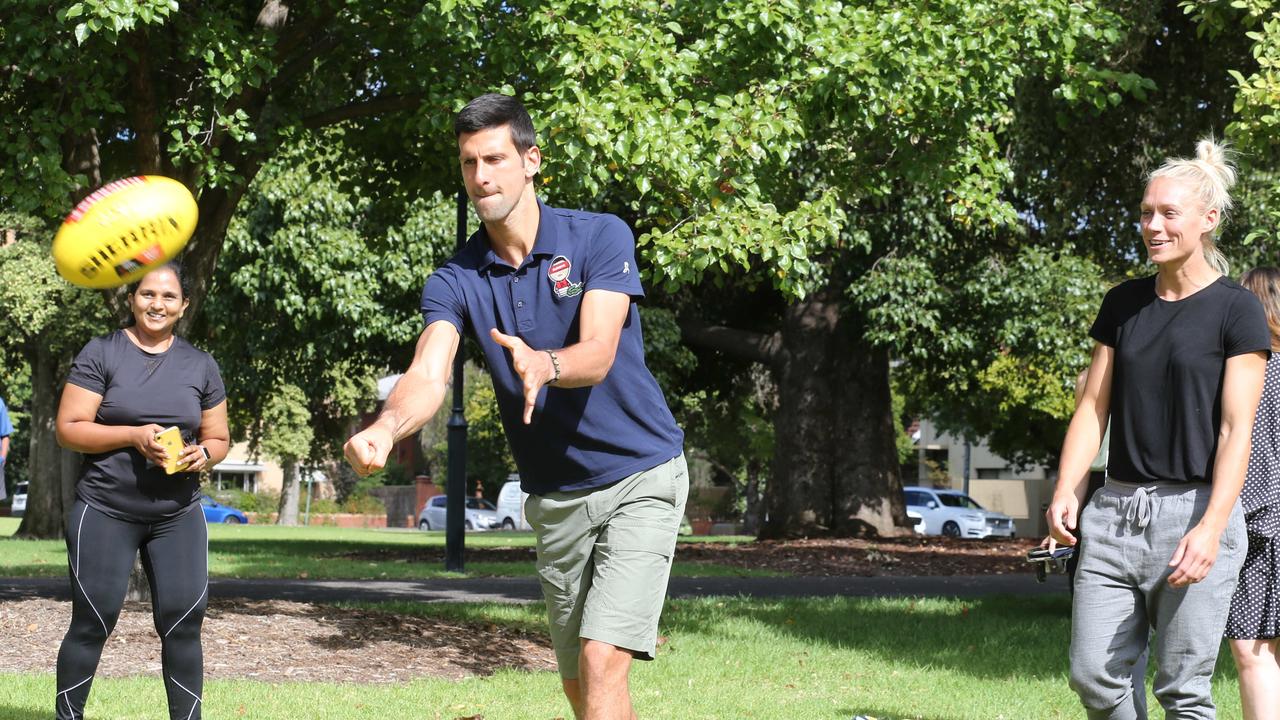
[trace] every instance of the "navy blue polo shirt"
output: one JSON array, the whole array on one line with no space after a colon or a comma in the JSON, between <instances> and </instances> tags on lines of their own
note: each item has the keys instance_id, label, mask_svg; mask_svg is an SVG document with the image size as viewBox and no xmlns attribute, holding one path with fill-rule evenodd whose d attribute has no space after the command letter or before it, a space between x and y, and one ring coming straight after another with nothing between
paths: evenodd
<instances>
[{"instance_id":1,"label":"navy blue polo shirt","mask_svg":"<svg viewBox=\"0 0 1280 720\"><path fill-rule=\"evenodd\" d=\"M606 485L667 461L683 452L683 433L677 425L653 376L646 367L639 314L634 300L644 296L635 261L635 243L630 229L616 216L552 208L539 201L540 222L533 250L517 269L493 254L484 227L470 238L462 250L430 276L424 287L421 306L426 326L443 319L477 339L490 368L501 417L521 478L522 490L532 494L587 489ZM531 424L523 424L524 388L507 351L490 338L490 328L519 337L533 349L558 349L578 342L579 306L586 291L605 290L628 294L633 300L621 334L614 362L604 381L594 386L579 388L546 387L539 395Z\"/></svg>"}]
</instances>

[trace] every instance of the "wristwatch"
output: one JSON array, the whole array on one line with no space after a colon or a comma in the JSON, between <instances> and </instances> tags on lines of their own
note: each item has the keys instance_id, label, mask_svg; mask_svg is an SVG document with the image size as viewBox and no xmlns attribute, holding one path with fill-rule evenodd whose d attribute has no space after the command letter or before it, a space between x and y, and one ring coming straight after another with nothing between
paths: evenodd
<instances>
[{"instance_id":1,"label":"wristwatch","mask_svg":"<svg viewBox=\"0 0 1280 720\"><path fill-rule=\"evenodd\" d=\"M203 455L206 462L211 459L211 454L205 446L201 445L197 445Z\"/></svg>"},{"instance_id":2,"label":"wristwatch","mask_svg":"<svg viewBox=\"0 0 1280 720\"><path fill-rule=\"evenodd\" d=\"M554 371L554 376L547 380L545 384L549 385L554 384L558 381L561 375L561 368L557 354L551 350L544 350L549 355L553 365Z\"/></svg>"}]
</instances>

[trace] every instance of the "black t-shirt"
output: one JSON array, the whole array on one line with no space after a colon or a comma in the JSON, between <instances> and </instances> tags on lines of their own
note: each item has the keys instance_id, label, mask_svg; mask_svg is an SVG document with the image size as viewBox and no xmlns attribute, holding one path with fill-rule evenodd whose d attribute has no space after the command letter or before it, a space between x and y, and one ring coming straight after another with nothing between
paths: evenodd
<instances>
[{"instance_id":1,"label":"black t-shirt","mask_svg":"<svg viewBox=\"0 0 1280 720\"><path fill-rule=\"evenodd\" d=\"M1270 336L1263 308L1255 295L1225 276L1181 301L1166 301L1156 297L1154 276L1124 282L1107 293L1089 336L1115 350L1110 406L1111 422L1108 475L1120 480L1139 483L1159 481L1211 482L1220 425L1222 388L1226 358L1252 352L1270 352Z\"/></svg>"},{"instance_id":2,"label":"black t-shirt","mask_svg":"<svg viewBox=\"0 0 1280 720\"><path fill-rule=\"evenodd\" d=\"M186 444L196 443L202 411L213 408L225 399L225 389L215 360L176 335L169 349L161 353L148 353L133 343L122 329L88 342L73 362L67 382L103 396L94 421L107 426L135 426L155 423L163 427L178 426ZM190 507L199 498L199 473L165 474L162 467L151 466L138 450L131 446L103 453L85 455L76 495L88 504L108 514L126 520L152 521L174 516Z\"/></svg>"}]
</instances>

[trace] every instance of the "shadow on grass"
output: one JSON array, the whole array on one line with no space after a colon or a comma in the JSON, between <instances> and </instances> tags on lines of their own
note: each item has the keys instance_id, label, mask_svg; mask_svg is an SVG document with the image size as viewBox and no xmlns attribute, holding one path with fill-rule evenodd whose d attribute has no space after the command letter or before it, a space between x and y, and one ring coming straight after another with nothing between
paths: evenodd
<instances>
[{"instance_id":1,"label":"shadow on grass","mask_svg":"<svg viewBox=\"0 0 1280 720\"><path fill-rule=\"evenodd\" d=\"M50 717L47 711L36 711L25 708L6 705L0 705L0 718L4 718L4 720L46 720Z\"/></svg>"},{"instance_id":2,"label":"shadow on grass","mask_svg":"<svg viewBox=\"0 0 1280 720\"><path fill-rule=\"evenodd\" d=\"M65 560L57 563L28 563L0 565L0 577L20 577L49 578L68 577L68 568Z\"/></svg>"},{"instance_id":3,"label":"shadow on grass","mask_svg":"<svg viewBox=\"0 0 1280 720\"><path fill-rule=\"evenodd\" d=\"M736 634L759 632L741 623L750 620L808 644L865 652L890 660L983 678L1034 677L1066 677L1068 670L1070 599L1066 597L995 597L963 600L943 599L812 598L800 600L751 601L741 600L699 600L671 602L663 616L663 630L676 635L684 632L731 638Z\"/></svg>"},{"instance_id":4,"label":"shadow on grass","mask_svg":"<svg viewBox=\"0 0 1280 720\"><path fill-rule=\"evenodd\" d=\"M844 709L837 711L836 717L842 720L850 718L858 718L865 717L877 720L957 720L957 717L942 715L924 715L914 714L907 716L892 714L880 709L860 707L855 709Z\"/></svg>"},{"instance_id":5,"label":"shadow on grass","mask_svg":"<svg viewBox=\"0 0 1280 720\"><path fill-rule=\"evenodd\" d=\"M309 620L324 628L326 633L308 637L306 642L323 651L351 650L381 644L393 655L404 653L419 655L447 654L452 663L475 675L490 675L501 669L538 670L555 669L550 640L546 633L522 629L510 623L500 633L498 624L455 617L444 619L427 615L414 615L385 611L375 606L285 604L273 602L220 600L211 605L206 617L236 625L236 615L257 615L264 613ZM530 646L542 648L542 657L529 653Z\"/></svg>"},{"instance_id":6,"label":"shadow on grass","mask_svg":"<svg viewBox=\"0 0 1280 720\"><path fill-rule=\"evenodd\" d=\"M817 598L766 601L722 598L671 601L664 612L661 629L674 635L689 632L732 639L737 633L750 636L759 630L741 626L743 618L809 644L870 653L883 659L985 679L1065 678L1069 675L1070 596L995 596L973 599L935 598ZM1239 677L1224 640L1213 679L1231 681ZM858 711L877 718L876 713Z\"/></svg>"}]
</instances>

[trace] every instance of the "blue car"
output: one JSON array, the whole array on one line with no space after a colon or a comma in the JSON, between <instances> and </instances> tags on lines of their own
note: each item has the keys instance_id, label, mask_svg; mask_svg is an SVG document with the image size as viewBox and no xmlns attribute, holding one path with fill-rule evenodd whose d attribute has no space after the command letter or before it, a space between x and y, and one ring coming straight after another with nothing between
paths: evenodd
<instances>
[{"instance_id":1,"label":"blue car","mask_svg":"<svg viewBox=\"0 0 1280 720\"><path fill-rule=\"evenodd\" d=\"M236 508L220 504L207 495L202 495L200 499L203 512L207 523L247 524L248 520L244 513Z\"/></svg>"}]
</instances>

